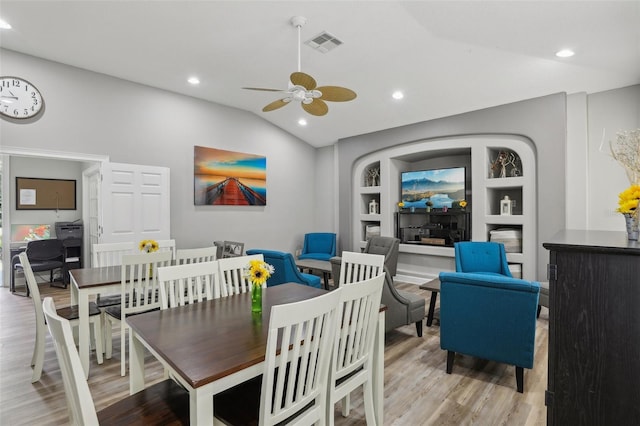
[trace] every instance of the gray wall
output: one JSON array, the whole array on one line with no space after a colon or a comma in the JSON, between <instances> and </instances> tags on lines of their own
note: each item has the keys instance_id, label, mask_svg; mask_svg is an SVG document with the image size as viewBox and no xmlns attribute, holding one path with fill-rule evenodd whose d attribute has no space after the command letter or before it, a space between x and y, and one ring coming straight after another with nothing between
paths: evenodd
<instances>
[{"instance_id":1,"label":"gray wall","mask_svg":"<svg viewBox=\"0 0 640 426\"><path fill-rule=\"evenodd\" d=\"M538 279L545 279L548 254L540 244L565 227L566 101L566 94L556 94L458 115L424 122L340 140L338 144L339 164L338 162L339 209L340 213L338 227L340 236L351 235L351 200L353 196L352 168L355 161L366 154L389 147L420 140L457 136L491 134L519 135L529 138L535 146L537 165L537 212L539 233L537 242L538 252ZM342 240L348 242L348 238L342 237Z\"/></svg>"},{"instance_id":2,"label":"gray wall","mask_svg":"<svg viewBox=\"0 0 640 426\"><path fill-rule=\"evenodd\" d=\"M589 172L587 184L588 190L586 197L588 201L587 229L612 230L625 230L623 216L615 211L618 201L618 194L630 185L623 167L610 156L609 140L615 140L616 133L640 128L640 85L629 87L601 92L589 95L587 107L588 127L588 144L586 168Z\"/></svg>"},{"instance_id":3,"label":"gray wall","mask_svg":"<svg viewBox=\"0 0 640 426\"><path fill-rule=\"evenodd\" d=\"M321 190L328 199L328 190L316 178L316 149L251 113L60 64L6 50L0 50L2 75L14 75L24 77L39 88L45 99L45 111L35 120L24 122L0 120L0 142L3 146L110 156L110 161L170 167L171 171L171 234L179 247L195 247L209 245L215 240L231 240L244 241L247 247L261 247L293 251L301 245L304 232L327 230L334 222L325 220L326 214L319 212L316 191ZM193 202L193 145L206 146L267 156L267 207L212 206L196 207ZM322 202L322 208L332 212L332 206ZM316 218L323 218L318 227L315 222Z\"/></svg>"}]
</instances>

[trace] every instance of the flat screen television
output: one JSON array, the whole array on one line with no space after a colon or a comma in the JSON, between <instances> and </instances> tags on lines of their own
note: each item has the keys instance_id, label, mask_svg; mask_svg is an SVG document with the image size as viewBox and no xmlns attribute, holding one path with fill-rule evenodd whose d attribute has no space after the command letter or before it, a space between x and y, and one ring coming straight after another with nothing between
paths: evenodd
<instances>
[{"instance_id":1,"label":"flat screen television","mask_svg":"<svg viewBox=\"0 0 640 426\"><path fill-rule=\"evenodd\" d=\"M465 167L455 167L453 168L444 168L415 171L407 171L401 173L401 199L404 203L405 207L426 208L428 200L432 202L432 208L452 207L452 203L456 201L461 201L465 199Z\"/></svg>"}]
</instances>

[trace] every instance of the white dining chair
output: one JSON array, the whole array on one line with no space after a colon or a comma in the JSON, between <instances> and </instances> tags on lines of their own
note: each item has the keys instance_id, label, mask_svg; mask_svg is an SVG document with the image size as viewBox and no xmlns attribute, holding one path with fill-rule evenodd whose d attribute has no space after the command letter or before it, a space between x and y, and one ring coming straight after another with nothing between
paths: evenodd
<instances>
[{"instance_id":1,"label":"white dining chair","mask_svg":"<svg viewBox=\"0 0 640 426\"><path fill-rule=\"evenodd\" d=\"M176 257L176 244L174 239L170 239L166 240L157 240L158 246L158 251L166 251L170 252L172 256L171 258L172 262Z\"/></svg>"},{"instance_id":2,"label":"white dining chair","mask_svg":"<svg viewBox=\"0 0 640 426\"><path fill-rule=\"evenodd\" d=\"M376 425L373 395L373 348L377 327L377 320L380 308L382 292L385 276L383 272L375 277L362 281L342 286L342 290L337 317L337 331L334 343L329 379L327 415L327 425L334 425L334 407L336 402L343 400L343 417L348 415L349 394L362 385L366 420L367 425Z\"/></svg>"},{"instance_id":3,"label":"white dining chair","mask_svg":"<svg viewBox=\"0 0 640 426\"><path fill-rule=\"evenodd\" d=\"M133 242L121 242L119 243L96 243L92 245L92 254L91 258L92 260L91 267L104 267L121 265L123 255L134 254L138 252L137 245Z\"/></svg>"},{"instance_id":4,"label":"white dining chair","mask_svg":"<svg viewBox=\"0 0 640 426\"><path fill-rule=\"evenodd\" d=\"M340 274L338 284L339 286L372 278L382 273L383 271L385 257L381 255L343 251L342 256Z\"/></svg>"},{"instance_id":5,"label":"white dining chair","mask_svg":"<svg viewBox=\"0 0 640 426\"><path fill-rule=\"evenodd\" d=\"M44 361L46 327L45 318L42 309L42 303L38 285L25 251L18 256L23 267L25 277L30 294L34 304L36 319L36 339L31 364L33 366L32 379L32 383L40 381ZM98 364L103 364L102 333L100 311L94 302L89 304L89 321L92 326L96 352L96 356ZM57 314L70 322L72 326L78 326L78 309L77 305L74 305L66 307L60 308Z\"/></svg>"},{"instance_id":6,"label":"white dining chair","mask_svg":"<svg viewBox=\"0 0 640 426\"><path fill-rule=\"evenodd\" d=\"M169 251L159 251L151 253L124 255L122 259L121 280L121 305L112 306L105 309L108 324L105 331L106 341L106 357L110 360L112 353L112 327L116 324L120 324L121 354L121 376L126 374L126 339L128 327L125 319L127 315L159 309L161 304L157 270L160 267L170 266L172 255Z\"/></svg>"},{"instance_id":7,"label":"white dining chair","mask_svg":"<svg viewBox=\"0 0 640 426\"><path fill-rule=\"evenodd\" d=\"M100 424L106 425L147 424L157 423L159 418L166 424L189 424L189 397L187 391L171 380L166 380L146 388L139 392L119 400L114 404L97 413L79 356L74 344L71 326L68 320L59 315L52 298L47 296L40 307L43 314L43 323L45 318L54 344L64 386L69 414L69 425L79 425L96 426Z\"/></svg>"},{"instance_id":8,"label":"white dining chair","mask_svg":"<svg viewBox=\"0 0 640 426\"><path fill-rule=\"evenodd\" d=\"M257 424L267 426L283 423L290 425L326 425L328 373L337 325L337 312L342 289L336 290L301 302L272 306L270 315L263 375L214 396L214 415L225 424ZM251 419L256 414L260 419Z\"/></svg>"},{"instance_id":9,"label":"white dining chair","mask_svg":"<svg viewBox=\"0 0 640 426\"><path fill-rule=\"evenodd\" d=\"M217 256L217 247L213 246L209 246L211 247L206 247L190 249L178 249L176 253L175 264L179 265L193 263L206 262L215 261Z\"/></svg>"},{"instance_id":10,"label":"white dining chair","mask_svg":"<svg viewBox=\"0 0 640 426\"><path fill-rule=\"evenodd\" d=\"M246 268L248 267L251 260L259 260L263 262L264 258L262 254L258 254L254 255L251 255L219 259L218 262L220 270L220 275L221 295L226 297L232 295L246 292L251 289L251 283L246 274Z\"/></svg>"},{"instance_id":11,"label":"white dining chair","mask_svg":"<svg viewBox=\"0 0 640 426\"><path fill-rule=\"evenodd\" d=\"M215 298L219 298L221 294L219 281L218 277L219 273L219 266L217 261L211 261L209 262L204 262L162 267L158 268L158 276L161 304L161 309L166 309L181 306Z\"/></svg>"}]
</instances>

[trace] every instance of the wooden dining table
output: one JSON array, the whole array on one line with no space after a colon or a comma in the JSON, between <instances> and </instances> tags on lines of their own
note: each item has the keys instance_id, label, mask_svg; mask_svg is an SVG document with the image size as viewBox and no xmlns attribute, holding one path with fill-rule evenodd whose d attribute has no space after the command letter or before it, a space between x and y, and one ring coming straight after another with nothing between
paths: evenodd
<instances>
[{"instance_id":1,"label":"wooden dining table","mask_svg":"<svg viewBox=\"0 0 640 426\"><path fill-rule=\"evenodd\" d=\"M251 313L251 296L249 292L169 309L141 314L126 318L130 328L130 393L133 394L145 388L145 348L190 392L190 425L210 425L214 423L213 395L225 390L263 373L271 306L305 300L323 294L325 290L293 283L288 283L263 289L263 312ZM373 382L374 404L378 424L382 424L383 413L384 333L385 308L381 307L378 320L373 359Z\"/></svg>"},{"instance_id":2,"label":"wooden dining table","mask_svg":"<svg viewBox=\"0 0 640 426\"><path fill-rule=\"evenodd\" d=\"M79 353L83 369L85 374L85 378L89 378L89 351L90 347L89 342L89 297L101 293L121 293L121 266L109 266L109 267L89 268L74 269L70 271L70 281L71 303L78 306L79 321L78 330L78 335Z\"/></svg>"}]
</instances>

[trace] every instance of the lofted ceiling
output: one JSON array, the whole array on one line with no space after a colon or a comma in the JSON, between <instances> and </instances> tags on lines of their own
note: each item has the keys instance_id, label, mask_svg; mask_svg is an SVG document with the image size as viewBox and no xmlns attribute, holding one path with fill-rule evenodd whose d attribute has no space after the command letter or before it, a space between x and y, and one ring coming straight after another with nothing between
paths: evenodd
<instances>
[{"instance_id":1,"label":"lofted ceiling","mask_svg":"<svg viewBox=\"0 0 640 426\"><path fill-rule=\"evenodd\" d=\"M317 147L334 144L338 139L559 92L596 92L640 83L640 1L186 1L62 1L0 0L0 17L14 26L11 30L0 30L0 47L249 111ZM262 107L279 98L280 93L243 90L242 87L286 88L291 73L297 70L297 31L289 22L295 14L308 18L302 30L302 42L325 30L343 41L343 45L323 54L303 44L301 51L302 71L314 76L319 85L338 85L353 89L359 95L354 101L342 103L329 102L329 113L322 117L310 116L296 102L271 112L262 112ZM562 59L553 54L563 48L575 49L575 57ZM197 76L202 83L195 87L185 81L191 76ZM406 93L400 102L390 96L397 89ZM298 126L299 117L307 119L307 127Z\"/></svg>"}]
</instances>

